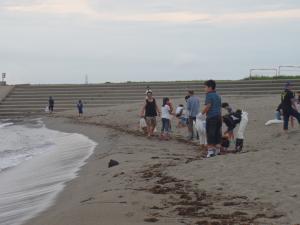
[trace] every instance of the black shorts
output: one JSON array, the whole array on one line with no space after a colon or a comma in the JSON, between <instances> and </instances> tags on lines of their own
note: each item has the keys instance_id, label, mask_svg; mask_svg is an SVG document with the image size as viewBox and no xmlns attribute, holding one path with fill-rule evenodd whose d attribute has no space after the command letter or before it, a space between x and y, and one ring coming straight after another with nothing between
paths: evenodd
<instances>
[{"instance_id":1,"label":"black shorts","mask_svg":"<svg viewBox=\"0 0 300 225\"><path fill-rule=\"evenodd\" d=\"M215 116L217 117L207 118L206 121L206 125L207 141L208 145L214 145L221 144L222 132L222 123L221 116Z\"/></svg>"},{"instance_id":2,"label":"black shorts","mask_svg":"<svg viewBox=\"0 0 300 225\"><path fill-rule=\"evenodd\" d=\"M229 132L233 131L236 126L236 125L233 120L229 115L225 115L227 116L223 116L223 121L226 125L228 129L227 131Z\"/></svg>"}]
</instances>

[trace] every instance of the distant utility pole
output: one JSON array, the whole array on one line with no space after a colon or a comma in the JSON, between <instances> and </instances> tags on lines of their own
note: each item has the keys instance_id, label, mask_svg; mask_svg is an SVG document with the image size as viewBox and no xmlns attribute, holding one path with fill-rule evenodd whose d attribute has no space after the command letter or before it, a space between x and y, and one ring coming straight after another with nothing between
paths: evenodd
<instances>
[{"instance_id":1,"label":"distant utility pole","mask_svg":"<svg viewBox=\"0 0 300 225\"><path fill-rule=\"evenodd\" d=\"M5 83L6 73L2 73L2 80L1 85L5 85Z\"/></svg>"},{"instance_id":2,"label":"distant utility pole","mask_svg":"<svg viewBox=\"0 0 300 225\"><path fill-rule=\"evenodd\" d=\"M85 75L85 83L87 86L88 82L88 75Z\"/></svg>"}]
</instances>

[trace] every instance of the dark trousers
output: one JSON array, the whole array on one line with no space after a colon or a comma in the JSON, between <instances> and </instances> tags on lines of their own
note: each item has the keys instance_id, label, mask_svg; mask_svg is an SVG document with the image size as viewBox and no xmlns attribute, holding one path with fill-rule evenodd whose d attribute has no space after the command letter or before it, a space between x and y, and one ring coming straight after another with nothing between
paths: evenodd
<instances>
[{"instance_id":1,"label":"dark trousers","mask_svg":"<svg viewBox=\"0 0 300 225\"><path fill-rule=\"evenodd\" d=\"M170 130L170 120L165 118L162 118L162 127L161 132L163 133L164 132L168 133Z\"/></svg>"},{"instance_id":2,"label":"dark trousers","mask_svg":"<svg viewBox=\"0 0 300 225\"><path fill-rule=\"evenodd\" d=\"M188 125L188 127L191 133L191 138L193 138L194 134L193 130L194 126L193 127L193 122L196 122L196 117L189 116ZM196 132L196 136L198 140L199 139L199 135L197 130Z\"/></svg>"},{"instance_id":3,"label":"dark trousers","mask_svg":"<svg viewBox=\"0 0 300 225\"><path fill-rule=\"evenodd\" d=\"M295 110L296 109L291 108L289 109L283 110L284 126L284 130L288 130L288 125L290 116L292 116L296 118L297 119L299 124L300 124L300 113Z\"/></svg>"},{"instance_id":4,"label":"dark trousers","mask_svg":"<svg viewBox=\"0 0 300 225\"><path fill-rule=\"evenodd\" d=\"M221 144L222 134L222 121L221 116L217 116L215 117L207 118L206 121L206 127L207 141L208 145L216 145Z\"/></svg>"}]
</instances>

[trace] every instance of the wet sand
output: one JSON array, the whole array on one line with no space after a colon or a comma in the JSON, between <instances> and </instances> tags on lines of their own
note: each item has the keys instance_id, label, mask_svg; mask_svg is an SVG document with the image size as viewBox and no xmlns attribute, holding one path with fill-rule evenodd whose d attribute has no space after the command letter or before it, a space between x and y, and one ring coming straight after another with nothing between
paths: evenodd
<instances>
[{"instance_id":1,"label":"wet sand","mask_svg":"<svg viewBox=\"0 0 300 225\"><path fill-rule=\"evenodd\" d=\"M135 104L99 109L86 109L85 118L78 119L75 111L59 113L45 119L45 123L49 128L69 132L82 133L98 143L96 150L79 173L79 177L68 183L66 187L58 197L54 205L27 223L29 225L100 225L168 224L295 224L300 223L300 166L299 162L300 154L299 142L300 131L298 125L287 134L283 134L281 125L263 126L266 121L273 118L278 101L278 97L258 98L231 98L223 99L233 103L234 108L241 108L249 112L249 124L246 134L246 141L244 151L238 154L228 154L209 159L203 158L204 152L199 148L198 143L186 143L184 139L185 129L175 129L175 119L173 123L173 139L169 141L160 141L156 138L148 139L138 131L138 114L141 104ZM121 163L117 167L108 168L109 159L117 160ZM175 100L176 104L183 102L179 100Z\"/></svg>"}]
</instances>

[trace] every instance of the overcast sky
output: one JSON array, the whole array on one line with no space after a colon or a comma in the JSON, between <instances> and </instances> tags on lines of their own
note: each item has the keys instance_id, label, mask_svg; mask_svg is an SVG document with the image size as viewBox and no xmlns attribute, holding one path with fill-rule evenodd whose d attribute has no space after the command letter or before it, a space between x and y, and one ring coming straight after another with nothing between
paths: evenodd
<instances>
[{"instance_id":1,"label":"overcast sky","mask_svg":"<svg viewBox=\"0 0 300 225\"><path fill-rule=\"evenodd\" d=\"M86 73L90 83L110 81L180 80L213 78L220 79L239 79L248 75L250 67L275 67L279 65L300 65L300 0L149 0L12 0L0 0L0 73L6 72L8 83L84 83Z\"/></svg>"}]
</instances>

